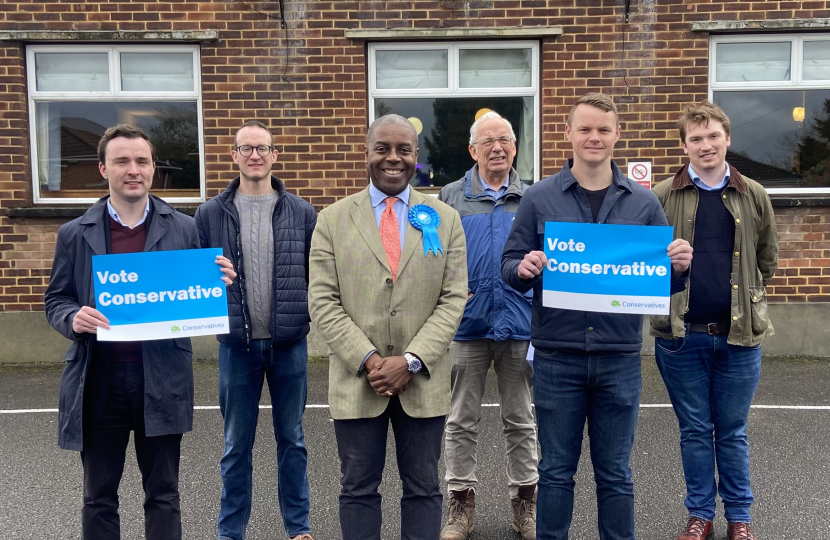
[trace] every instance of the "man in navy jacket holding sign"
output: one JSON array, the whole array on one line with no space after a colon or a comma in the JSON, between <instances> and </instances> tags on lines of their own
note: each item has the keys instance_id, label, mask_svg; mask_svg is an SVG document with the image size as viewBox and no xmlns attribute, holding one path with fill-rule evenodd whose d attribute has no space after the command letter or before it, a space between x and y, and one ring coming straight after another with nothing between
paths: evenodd
<instances>
[{"instance_id":1,"label":"man in navy jacket holding sign","mask_svg":"<svg viewBox=\"0 0 830 540\"><path fill-rule=\"evenodd\" d=\"M534 347L534 399L542 455L539 466L537 532L538 540L567 540L573 511L574 481L581 450L583 430L587 418L597 492L599 536L607 540L634 540L634 500L629 461L638 416L641 378L642 315L603 313L544 307L542 271L548 261L543 250L545 221L637 225L668 225L657 197L624 176L610 156L621 132L616 107L609 96L593 93L578 98L570 112L565 131L575 153L560 172L530 187L519 207L502 256L502 278L520 293L534 289L531 331L531 341ZM672 262L672 291L684 286L692 250L686 240L674 240L666 251Z\"/></svg>"},{"instance_id":2,"label":"man in navy jacket holding sign","mask_svg":"<svg viewBox=\"0 0 830 540\"><path fill-rule=\"evenodd\" d=\"M92 255L200 248L195 222L148 192L153 182L155 152L145 132L124 124L107 129L98 147L100 173L108 182L110 195L99 200L82 216L60 227L50 281L45 296L45 312L50 325L72 342L64 360L68 362L62 374L59 404L59 443L62 448L80 451L84 471L82 529L83 540L119 539L118 493L130 431L134 431L135 450L144 488L145 536L154 540L176 540L182 537L178 481L181 435L192 429L193 399L192 350L189 338L123 342L98 342L98 327L109 328L109 320L96 308L92 271ZM217 257L226 285L236 276L229 259Z\"/></svg>"}]
</instances>

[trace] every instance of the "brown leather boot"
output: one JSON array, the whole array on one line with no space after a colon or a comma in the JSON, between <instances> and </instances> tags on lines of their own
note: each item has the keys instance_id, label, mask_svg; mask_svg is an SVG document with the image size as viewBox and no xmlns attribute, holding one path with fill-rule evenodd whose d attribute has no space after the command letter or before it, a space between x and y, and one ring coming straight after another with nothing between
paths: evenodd
<instances>
[{"instance_id":1,"label":"brown leather boot","mask_svg":"<svg viewBox=\"0 0 830 540\"><path fill-rule=\"evenodd\" d=\"M728 524L727 539L730 540L757 540L753 532L749 523L737 522L731 522Z\"/></svg>"},{"instance_id":2,"label":"brown leather boot","mask_svg":"<svg viewBox=\"0 0 830 540\"><path fill-rule=\"evenodd\" d=\"M475 510L475 494L472 488L467 490L455 491L450 492L448 519L447 523L441 531L440 540L465 540L469 534L473 532L474 528Z\"/></svg>"},{"instance_id":3,"label":"brown leather boot","mask_svg":"<svg viewBox=\"0 0 830 540\"><path fill-rule=\"evenodd\" d=\"M707 521L701 518L693 516L690 516L685 527L677 537L677 540L713 540L714 536L712 521Z\"/></svg>"},{"instance_id":4,"label":"brown leather boot","mask_svg":"<svg viewBox=\"0 0 830 540\"><path fill-rule=\"evenodd\" d=\"M520 486L517 498L511 500L513 517L512 526L513 530L521 534L522 540L536 540L536 502L537 498L536 489L536 485Z\"/></svg>"}]
</instances>

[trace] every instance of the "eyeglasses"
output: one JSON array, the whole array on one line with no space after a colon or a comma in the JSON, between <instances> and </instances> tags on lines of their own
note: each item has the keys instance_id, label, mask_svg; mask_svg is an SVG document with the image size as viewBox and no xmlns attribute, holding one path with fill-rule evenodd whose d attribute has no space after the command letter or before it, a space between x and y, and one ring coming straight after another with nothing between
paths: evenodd
<instances>
[{"instance_id":1,"label":"eyeglasses","mask_svg":"<svg viewBox=\"0 0 830 540\"><path fill-rule=\"evenodd\" d=\"M496 138L488 137L475 142L483 147L492 147L497 141L502 146L508 146L516 140L506 136Z\"/></svg>"},{"instance_id":2,"label":"eyeglasses","mask_svg":"<svg viewBox=\"0 0 830 540\"><path fill-rule=\"evenodd\" d=\"M269 155L273 149L273 146L261 145L255 147L248 145L242 145L235 148L242 156L247 157L251 156L255 149L260 157L264 157Z\"/></svg>"}]
</instances>

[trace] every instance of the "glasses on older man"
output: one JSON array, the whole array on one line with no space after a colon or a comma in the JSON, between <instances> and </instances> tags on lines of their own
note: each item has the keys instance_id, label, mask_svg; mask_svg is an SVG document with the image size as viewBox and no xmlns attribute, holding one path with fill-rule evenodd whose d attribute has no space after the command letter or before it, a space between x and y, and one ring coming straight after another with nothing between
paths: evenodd
<instances>
[{"instance_id":1,"label":"glasses on older man","mask_svg":"<svg viewBox=\"0 0 830 540\"><path fill-rule=\"evenodd\" d=\"M507 146L513 143L515 139L505 136L495 138L489 137L481 139L475 143L482 146L486 148L491 147L497 142L502 146Z\"/></svg>"},{"instance_id":2,"label":"glasses on older man","mask_svg":"<svg viewBox=\"0 0 830 540\"><path fill-rule=\"evenodd\" d=\"M241 145L236 147L237 152L243 156L247 157L251 156L254 150L255 150L260 157L264 157L269 155L274 148L271 146L263 145L255 146L245 145Z\"/></svg>"}]
</instances>

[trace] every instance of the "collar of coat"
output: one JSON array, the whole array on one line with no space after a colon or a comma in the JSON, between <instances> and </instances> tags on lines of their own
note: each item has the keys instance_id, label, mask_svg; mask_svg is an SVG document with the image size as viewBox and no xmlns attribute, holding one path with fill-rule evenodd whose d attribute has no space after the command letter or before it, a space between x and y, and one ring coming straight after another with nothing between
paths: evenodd
<instances>
[{"instance_id":1,"label":"collar of coat","mask_svg":"<svg viewBox=\"0 0 830 540\"><path fill-rule=\"evenodd\" d=\"M475 198L486 195L484 188L481 184L478 164L475 164L467 173L465 177L465 196L469 198ZM503 197L509 195L516 195L521 196L525 187L515 169L511 167L508 177L509 181Z\"/></svg>"},{"instance_id":2,"label":"collar of coat","mask_svg":"<svg viewBox=\"0 0 830 540\"><path fill-rule=\"evenodd\" d=\"M681 190L694 184L688 170L690 165L686 164L681 167L676 173L672 181L671 190ZM746 183L737 169L733 166L729 164L730 174L729 180L726 187L732 187L742 194L746 194Z\"/></svg>"},{"instance_id":3,"label":"collar of coat","mask_svg":"<svg viewBox=\"0 0 830 540\"><path fill-rule=\"evenodd\" d=\"M222 201L232 201L234 193L238 190L240 183L240 178L238 175L227 187L225 191L219 195ZM286 189L282 181L278 178L272 175L271 178L271 184L273 188L281 199L286 193Z\"/></svg>"},{"instance_id":4,"label":"collar of coat","mask_svg":"<svg viewBox=\"0 0 830 540\"><path fill-rule=\"evenodd\" d=\"M80 223L84 225L95 224L99 224L104 222L104 215L108 214L107 207L107 202L111 195L106 195L97 201L85 212L81 218ZM177 211L170 205L154 195L150 194L149 196L150 202L150 214L159 215L173 214Z\"/></svg>"}]
</instances>

